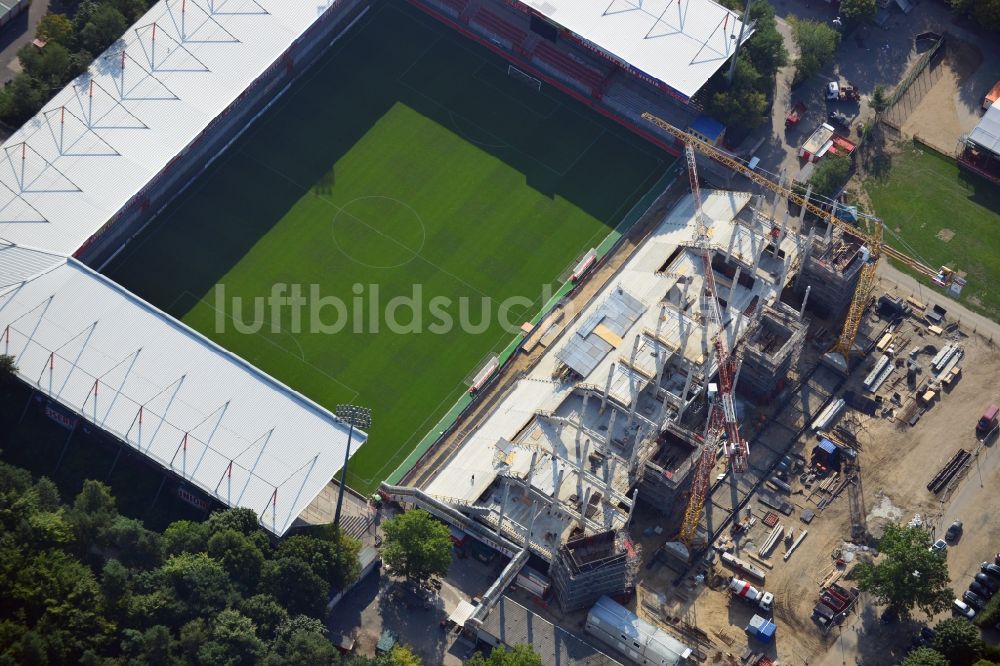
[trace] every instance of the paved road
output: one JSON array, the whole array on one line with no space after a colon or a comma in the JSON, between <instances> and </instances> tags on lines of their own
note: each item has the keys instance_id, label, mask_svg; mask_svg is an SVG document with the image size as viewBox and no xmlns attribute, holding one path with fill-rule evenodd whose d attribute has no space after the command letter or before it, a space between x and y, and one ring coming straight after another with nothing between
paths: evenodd
<instances>
[{"instance_id":1,"label":"paved road","mask_svg":"<svg viewBox=\"0 0 1000 666\"><path fill-rule=\"evenodd\" d=\"M939 305L948 311L947 319L957 319L966 331L973 331L988 339L1000 341L1000 324L968 309L964 306L943 294L941 290L925 280L918 280L902 272L883 261L879 267L879 275L885 280L897 286L904 295L911 294L929 305Z\"/></svg>"}]
</instances>

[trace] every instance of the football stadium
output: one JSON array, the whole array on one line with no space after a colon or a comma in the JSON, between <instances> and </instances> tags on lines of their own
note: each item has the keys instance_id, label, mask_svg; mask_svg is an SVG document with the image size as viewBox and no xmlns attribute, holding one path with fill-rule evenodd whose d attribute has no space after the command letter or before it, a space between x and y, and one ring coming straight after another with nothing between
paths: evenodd
<instances>
[{"instance_id":1,"label":"football stadium","mask_svg":"<svg viewBox=\"0 0 1000 666\"><path fill-rule=\"evenodd\" d=\"M14 356L21 377L44 406L67 421L99 428L161 467L176 489L258 511L263 526L280 537L351 458L347 484L365 494L420 455L472 400L479 384L509 358L522 324L536 321L573 286L574 268L599 260L676 175L674 138L640 119L648 111L683 129L701 127L696 92L728 62L744 29L737 15L712 1L557 0L543 3L491 0L335 1L305 6L273 0L164 0L6 143L0 173L0 352ZM369 432L354 433L332 413L343 402L368 406L375 415ZM287 299L344 303L320 316L289 308ZM428 302L451 303L450 326L428 327ZM395 323L404 331L393 331L380 315L398 299L408 299ZM285 303L260 316L256 304Z\"/></svg>"}]
</instances>

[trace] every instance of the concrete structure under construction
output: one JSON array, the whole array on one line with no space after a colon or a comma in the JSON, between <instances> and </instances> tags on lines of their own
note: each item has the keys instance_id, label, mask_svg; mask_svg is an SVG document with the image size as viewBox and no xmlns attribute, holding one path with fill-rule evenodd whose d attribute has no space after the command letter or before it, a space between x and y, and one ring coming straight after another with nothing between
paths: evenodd
<instances>
[{"instance_id":1,"label":"concrete structure under construction","mask_svg":"<svg viewBox=\"0 0 1000 666\"><path fill-rule=\"evenodd\" d=\"M692 196L683 197L664 217L616 274L579 312L567 310L546 318L524 342L525 348L541 345L545 350L535 364L496 397L489 410L468 424L451 444L446 463L410 472L421 487L382 486L388 498L427 509L517 559L526 560L528 552L548 562L555 592L563 609L581 608L604 594L614 595L632 587L641 555L626 533L637 498L667 514L682 506L706 422L706 397L718 368L712 339L721 331L732 349L748 342L754 386L767 386L766 372L786 373L803 343L805 326L798 321L799 313L777 303L788 280L796 271L805 240L764 211L765 201L746 192L703 191L703 210L722 321L710 319L704 287L705 265ZM764 339L788 329L776 348ZM762 321L770 333L759 333Z\"/></svg>"},{"instance_id":2,"label":"concrete structure under construction","mask_svg":"<svg viewBox=\"0 0 1000 666\"><path fill-rule=\"evenodd\" d=\"M764 399L772 396L780 389L783 382L798 360L808 326L801 314L782 302L765 308L757 328L750 333L745 344L744 356L738 389L741 393L754 399Z\"/></svg>"},{"instance_id":3,"label":"concrete structure under construction","mask_svg":"<svg viewBox=\"0 0 1000 666\"><path fill-rule=\"evenodd\" d=\"M565 612L590 606L603 595L619 596L628 590L628 581L633 580L639 563L634 546L619 532L607 531L601 533L572 539L559 547L550 570L557 599Z\"/></svg>"},{"instance_id":4,"label":"concrete structure under construction","mask_svg":"<svg viewBox=\"0 0 1000 666\"><path fill-rule=\"evenodd\" d=\"M850 304L864 264L870 256L868 249L857 239L844 234L830 225L825 235L821 236L815 227L810 230L806 242L807 251L803 253L801 268L796 283L796 290L803 294L809 290L807 307L823 317L839 317L845 312Z\"/></svg>"}]
</instances>

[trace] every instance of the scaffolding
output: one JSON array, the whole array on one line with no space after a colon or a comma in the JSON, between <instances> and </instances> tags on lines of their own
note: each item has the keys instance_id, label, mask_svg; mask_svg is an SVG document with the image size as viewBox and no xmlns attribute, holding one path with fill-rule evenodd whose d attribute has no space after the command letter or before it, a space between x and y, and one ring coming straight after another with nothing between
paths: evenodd
<instances>
[{"instance_id":1,"label":"scaffolding","mask_svg":"<svg viewBox=\"0 0 1000 666\"><path fill-rule=\"evenodd\" d=\"M773 396L796 363L802 351L808 326L798 312L779 302L774 306L765 307L756 329L750 333L745 348L739 391L753 399L762 399Z\"/></svg>"},{"instance_id":2,"label":"scaffolding","mask_svg":"<svg viewBox=\"0 0 1000 666\"><path fill-rule=\"evenodd\" d=\"M589 536L572 539L560 546L550 568L550 573L559 603L565 613L591 605L603 595L614 596L621 595L634 586L640 560L639 546L632 543L621 530L610 530Z\"/></svg>"}]
</instances>

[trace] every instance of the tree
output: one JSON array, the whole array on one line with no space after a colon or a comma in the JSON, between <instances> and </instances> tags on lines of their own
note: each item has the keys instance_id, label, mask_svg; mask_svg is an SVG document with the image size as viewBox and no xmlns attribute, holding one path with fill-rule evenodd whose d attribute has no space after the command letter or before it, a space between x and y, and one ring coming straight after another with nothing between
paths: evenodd
<instances>
[{"instance_id":1,"label":"tree","mask_svg":"<svg viewBox=\"0 0 1000 666\"><path fill-rule=\"evenodd\" d=\"M47 92L40 83L35 80L25 72L21 72L6 86L0 89L0 119L14 126L19 126L34 115L43 105L48 98ZM9 380L13 373L3 375Z\"/></svg>"},{"instance_id":2,"label":"tree","mask_svg":"<svg viewBox=\"0 0 1000 666\"><path fill-rule=\"evenodd\" d=\"M765 0L754 0L750 9L750 20L756 22L755 32L745 44L744 53L760 74L770 82L779 68L787 64L788 60L788 53L785 47L783 38L778 30L773 6Z\"/></svg>"},{"instance_id":3,"label":"tree","mask_svg":"<svg viewBox=\"0 0 1000 666\"><path fill-rule=\"evenodd\" d=\"M105 535L118 515L114 498L107 484L88 479L84 481L82 489L75 499L72 507L67 513L67 518L73 529L82 554L87 553L89 549L99 546L103 541Z\"/></svg>"},{"instance_id":4,"label":"tree","mask_svg":"<svg viewBox=\"0 0 1000 666\"><path fill-rule=\"evenodd\" d=\"M257 514L251 509L242 506L212 513L207 522L208 528L212 534L229 528L248 536L260 531Z\"/></svg>"},{"instance_id":5,"label":"tree","mask_svg":"<svg viewBox=\"0 0 1000 666\"><path fill-rule=\"evenodd\" d=\"M282 623L278 629L270 651L264 663L268 666L277 666L285 664L337 664L337 655L335 649L328 639L324 625L317 619L299 615Z\"/></svg>"},{"instance_id":6,"label":"tree","mask_svg":"<svg viewBox=\"0 0 1000 666\"><path fill-rule=\"evenodd\" d=\"M389 666L421 666L421 661L413 651L407 646L397 643L389 652L387 661Z\"/></svg>"},{"instance_id":7,"label":"tree","mask_svg":"<svg viewBox=\"0 0 1000 666\"><path fill-rule=\"evenodd\" d=\"M332 589L343 589L357 578L360 572L360 564L358 558L361 543L339 530L330 540L324 540L305 535L295 535L284 540L277 549L277 557L296 557L309 565L315 573L329 583Z\"/></svg>"},{"instance_id":8,"label":"tree","mask_svg":"<svg viewBox=\"0 0 1000 666\"><path fill-rule=\"evenodd\" d=\"M874 563L860 563L855 570L862 589L871 593L879 603L886 604L904 618L909 618L914 607L929 615L944 611L948 608L954 595L949 586L949 577L945 557L930 551L931 539L929 532L922 528L888 525L879 544L881 562Z\"/></svg>"},{"instance_id":9,"label":"tree","mask_svg":"<svg viewBox=\"0 0 1000 666\"><path fill-rule=\"evenodd\" d=\"M939 652L929 647L920 647L907 654L905 658L900 662L900 666L949 666L948 660Z\"/></svg>"},{"instance_id":10,"label":"tree","mask_svg":"<svg viewBox=\"0 0 1000 666\"><path fill-rule=\"evenodd\" d=\"M882 113L888 106L888 100L885 93L885 87L879 83L874 88L871 98L871 102L870 104L873 110L878 114Z\"/></svg>"},{"instance_id":11,"label":"tree","mask_svg":"<svg viewBox=\"0 0 1000 666\"><path fill-rule=\"evenodd\" d=\"M102 571L100 585L101 594L104 601L103 606L106 612L113 617L117 616L124 607L124 602L130 590L130 584L128 571L123 564L116 559L109 559L105 564Z\"/></svg>"},{"instance_id":12,"label":"tree","mask_svg":"<svg viewBox=\"0 0 1000 666\"><path fill-rule=\"evenodd\" d=\"M268 594L258 594L242 600L238 605L238 610L254 622L258 635L264 640L269 641L274 638L278 629L289 617L287 612L274 596Z\"/></svg>"},{"instance_id":13,"label":"tree","mask_svg":"<svg viewBox=\"0 0 1000 666\"><path fill-rule=\"evenodd\" d=\"M987 29L995 31L1000 31L1000 0L950 0L952 8L956 12L969 15Z\"/></svg>"},{"instance_id":14,"label":"tree","mask_svg":"<svg viewBox=\"0 0 1000 666\"><path fill-rule=\"evenodd\" d=\"M214 534L208 541L207 547L209 556L221 563L232 579L244 586L245 590L252 590L256 588L264 558L259 548L244 534L231 528L226 528Z\"/></svg>"},{"instance_id":15,"label":"tree","mask_svg":"<svg viewBox=\"0 0 1000 666\"><path fill-rule=\"evenodd\" d=\"M788 20L792 27L793 38L799 50L799 56L795 62L796 70L794 79L796 83L804 81L817 73L825 66L833 62L840 39L839 33L823 23L819 22L799 19L793 16L789 16Z\"/></svg>"},{"instance_id":16,"label":"tree","mask_svg":"<svg viewBox=\"0 0 1000 666\"><path fill-rule=\"evenodd\" d=\"M483 657L481 653L476 653L471 659L466 662L467 666L542 666L542 660L533 650L531 646L522 644L515 646L508 651L502 646L498 646L493 649L488 657Z\"/></svg>"},{"instance_id":17,"label":"tree","mask_svg":"<svg viewBox=\"0 0 1000 666\"><path fill-rule=\"evenodd\" d=\"M392 569L413 581L423 582L435 575L442 576L446 574L451 562L451 540L449 528L422 509L416 509L402 514L386 522L383 526L385 537L383 558Z\"/></svg>"},{"instance_id":18,"label":"tree","mask_svg":"<svg viewBox=\"0 0 1000 666\"><path fill-rule=\"evenodd\" d=\"M265 646L256 634L252 621L231 608L220 612L213 622L209 641L203 644L198 651L199 661L207 666L216 664L230 666L244 665L249 666L259 663L265 652Z\"/></svg>"},{"instance_id":19,"label":"tree","mask_svg":"<svg viewBox=\"0 0 1000 666\"><path fill-rule=\"evenodd\" d=\"M161 554L160 535L145 528L140 521L122 516L117 516L108 528L106 533L107 543L115 548L122 563L128 567L148 569L158 566L161 562Z\"/></svg>"},{"instance_id":20,"label":"tree","mask_svg":"<svg viewBox=\"0 0 1000 666\"><path fill-rule=\"evenodd\" d=\"M220 564L203 553L172 556L159 570L163 590L173 602L174 615L179 618L209 617L227 607L234 596L233 587L228 575Z\"/></svg>"},{"instance_id":21,"label":"tree","mask_svg":"<svg viewBox=\"0 0 1000 666\"><path fill-rule=\"evenodd\" d=\"M74 30L72 22L65 15L56 13L49 13L42 17L39 22L36 29L36 36L50 43L56 43L68 49L72 48L74 39Z\"/></svg>"},{"instance_id":22,"label":"tree","mask_svg":"<svg viewBox=\"0 0 1000 666\"><path fill-rule=\"evenodd\" d=\"M985 645L977 628L966 619L954 617L940 621L935 627L935 635L932 642L932 647L944 656L952 666L970 666L983 655Z\"/></svg>"},{"instance_id":23,"label":"tree","mask_svg":"<svg viewBox=\"0 0 1000 666\"><path fill-rule=\"evenodd\" d=\"M121 12L109 4L101 3L90 14L79 33L81 45L92 53L100 53L107 49L110 45L122 35L128 26L128 22Z\"/></svg>"},{"instance_id":24,"label":"tree","mask_svg":"<svg viewBox=\"0 0 1000 666\"><path fill-rule=\"evenodd\" d=\"M162 534L161 545L162 554L164 558L185 553L192 553L205 552L210 534L207 524L184 520L172 522Z\"/></svg>"},{"instance_id":25,"label":"tree","mask_svg":"<svg viewBox=\"0 0 1000 666\"><path fill-rule=\"evenodd\" d=\"M15 357L7 354L0 354L0 384L12 381L16 376L18 370Z\"/></svg>"},{"instance_id":26,"label":"tree","mask_svg":"<svg viewBox=\"0 0 1000 666\"><path fill-rule=\"evenodd\" d=\"M313 572L309 565L297 558L288 557L266 562L261 573L261 591L272 595L293 615L303 614L319 617L324 613L329 594L329 586L325 581Z\"/></svg>"},{"instance_id":27,"label":"tree","mask_svg":"<svg viewBox=\"0 0 1000 666\"><path fill-rule=\"evenodd\" d=\"M162 625L156 625L143 632L132 629L123 630L122 653L130 665L143 666L167 666L177 663L174 653L173 640L169 629Z\"/></svg>"},{"instance_id":28,"label":"tree","mask_svg":"<svg viewBox=\"0 0 1000 666\"><path fill-rule=\"evenodd\" d=\"M842 0L840 7L840 14L847 23L857 25L874 17L877 11L876 0Z\"/></svg>"},{"instance_id":29,"label":"tree","mask_svg":"<svg viewBox=\"0 0 1000 666\"><path fill-rule=\"evenodd\" d=\"M852 163L848 157L837 155L828 155L820 162L809 181L813 185L812 192L817 195L825 197L833 197L838 194L850 178Z\"/></svg>"}]
</instances>

